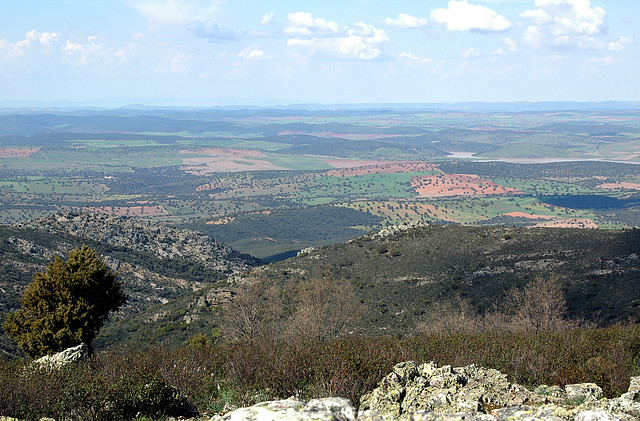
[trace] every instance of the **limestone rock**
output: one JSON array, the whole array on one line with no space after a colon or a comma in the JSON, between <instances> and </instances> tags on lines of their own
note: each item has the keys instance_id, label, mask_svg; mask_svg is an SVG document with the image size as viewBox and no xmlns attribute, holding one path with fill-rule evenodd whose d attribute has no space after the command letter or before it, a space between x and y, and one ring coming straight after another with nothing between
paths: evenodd
<instances>
[{"instance_id":1,"label":"limestone rock","mask_svg":"<svg viewBox=\"0 0 640 421\"><path fill-rule=\"evenodd\" d=\"M579 384L569 384L565 386L566 397L569 402L573 402L582 403L601 399L603 395L603 391L600 387L593 383L583 383Z\"/></svg>"},{"instance_id":2,"label":"limestone rock","mask_svg":"<svg viewBox=\"0 0 640 421\"><path fill-rule=\"evenodd\" d=\"M211 419L211 421L299 421L307 420L308 421L354 421L356 418L356 411L348 400L340 398L311 399L307 404L299 400L289 399L265 402L259 403L251 407L237 409L223 416L217 416Z\"/></svg>"},{"instance_id":3,"label":"limestone rock","mask_svg":"<svg viewBox=\"0 0 640 421\"><path fill-rule=\"evenodd\" d=\"M448 365L439 367L432 363L417 365L413 362L404 362L395 366L392 372L381 381L378 388L361 398L361 411L369 409L382 413L397 416L422 410L443 414L454 414L460 412L468 414L480 414L487 413L492 409L546 401L543 396L534 394L522 386L509 382L506 376L498 371L472 365L454 368Z\"/></svg>"},{"instance_id":4,"label":"limestone rock","mask_svg":"<svg viewBox=\"0 0 640 421\"><path fill-rule=\"evenodd\" d=\"M591 410L585 411L580 412L574 417L573 421L618 421L621 419L614 416L604 411L600 410Z\"/></svg>"},{"instance_id":5,"label":"limestone rock","mask_svg":"<svg viewBox=\"0 0 640 421\"><path fill-rule=\"evenodd\" d=\"M68 348L58 353L41 357L33 362L34 366L39 368L60 369L68 365L86 358L88 354L88 346L83 342L82 344Z\"/></svg>"}]
</instances>

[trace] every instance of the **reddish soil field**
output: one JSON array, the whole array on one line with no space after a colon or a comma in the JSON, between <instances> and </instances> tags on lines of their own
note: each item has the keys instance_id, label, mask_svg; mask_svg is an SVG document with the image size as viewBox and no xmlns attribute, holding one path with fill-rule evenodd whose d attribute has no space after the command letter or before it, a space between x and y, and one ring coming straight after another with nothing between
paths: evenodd
<instances>
[{"instance_id":1,"label":"reddish soil field","mask_svg":"<svg viewBox=\"0 0 640 421\"><path fill-rule=\"evenodd\" d=\"M482 178L476 175L456 174L440 174L442 175L418 176L412 177L411 184L419 195L423 197L467 196L515 194L524 193L519 190L512 188L507 188L499 185L493 182Z\"/></svg>"},{"instance_id":2,"label":"reddish soil field","mask_svg":"<svg viewBox=\"0 0 640 421\"><path fill-rule=\"evenodd\" d=\"M24 157L30 156L40 150L38 148L0 148L0 158Z\"/></svg>"},{"instance_id":3,"label":"reddish soil field","mask_svg":"<svg viewBox=\"0 0 640 421\"><path fill-rule=\"evenodd\" d=\"M266 155L260 151L254 150L245 150L214 148L205 148L207 149L189 150L184 150L179 152L184 154L191 153L196 153L206 155L206 157L190 157L183 160L184 166L180 168L188 173L198 175L204 175L219 172L235 172L257 170L282 170L286 168L275 165L263 159Z\"/></svg>"},{"instance_id":4,"label":"reddish soil field","mask_svg":"<svg viewBox=\"0 0 640 421\"><path fill-rule=\"evenodd\" d=\"M378 163L361 166L356 166L332 170L328 171L327 176L347 177L371 174L381 174L402 173L411 172L434 171L439 171L437 164L432 164L425 162L400 161L396 162L392 162ZM344 161L327 160L325 161L331 165L336 166L336 162L341 163ZM349 161L353 163L358 161Z\"/></svg>"},{"instance_id":5,"label":"reddish soil field","mask_svg":"<svg viewBox=\"0 0 640 421\"><path fill-rule=\"evenodd\" d=\"M507 216L518 217L532 219L542 219L549 220L557 218L555 216L547 215L538 215L529 213L521 212L511 212L509 213L505 213L502 215Z\"/></svg>"},{"instance_id":6,"label":"reddish soil field","mask_svg":"<svg viewBox=\"0 0 640 421\"><path fill-rule=\"evenodd\" d=\"M81 212L91 212L121 216L161 216L168 215L168 212L161 206L144 206L121 207L113 207L109 206L101 207L82 207Z\"/></svg>"}]
</instances>

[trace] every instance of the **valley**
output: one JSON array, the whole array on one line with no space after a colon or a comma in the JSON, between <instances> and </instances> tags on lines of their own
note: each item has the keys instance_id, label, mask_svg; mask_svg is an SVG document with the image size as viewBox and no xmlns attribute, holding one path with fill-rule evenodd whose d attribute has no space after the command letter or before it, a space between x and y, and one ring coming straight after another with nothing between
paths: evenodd
<instances>
[{"instance_id":1,"label":"valley","mask_svg":"<svg viewBox=\"0 0 640 421\"><path fill-rule=\"evenodd\" d=\"M0 119L0 223L8 224L64 211L87 211L110 215L131 216L192 228L221 239L239 250L267 260L277 260L305 247L344 241L357 234L412 220L469 225L509 225L620 228L640 225L636 198L640 195L640 114L635 109L623 110L508 112L465 112L429 109L392 109L351 110L254 109L238 110L127 109L96 111L2 111ZM282 222L306 212L322 218L340 215L330 233L317 238L306 234L316 219L302 217L294 220L299 232L285 234ZM569 198L602 197L606 206L576 206ZM550 197L567 196L562 205L550 203Z\"/></svg>"}]
</instances>

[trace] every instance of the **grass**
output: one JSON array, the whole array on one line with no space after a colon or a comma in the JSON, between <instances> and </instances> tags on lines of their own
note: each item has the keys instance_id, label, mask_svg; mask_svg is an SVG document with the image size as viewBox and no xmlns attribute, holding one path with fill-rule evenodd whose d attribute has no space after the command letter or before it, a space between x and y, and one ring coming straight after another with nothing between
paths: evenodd
<instances>
[{"instance_id":1,"label":"grass","mask_svg":"<svg viewBox=\"0 0 640 421\"><path fill-rule=\"evenodd\" d=\"M601 194L604 192L600 189L593 189L585 188L575 183L549 180L533 180L509 178L491 178L492 181L505 187L515 188L531 195L546 195L569 194Z\"/></svg>"},{"instance_id":2,"label":"grass","mask_svg":"<svg viewBox=\"0 0 640 421\"><path fill-rule=\"evenodd\" d=\"M17 193L50 194L85 195L101 195L106 193L108 189L105 185L94 182L69 179L54 179L41 177L24 182L18 181L0 181L0 188L7 188L12 190Z\"/></svg>"},{"instance_id":3,"label":"grass","mask_svg":"<svg viewBox=\"0 0 640 421\"><path fill-rule=\"evenodd\" d=\"M292 170L319 170L332 168L332 166L327 163L321 158L301 155L270 154L269 154L265 159L275 165Z\"/></svg>"}]
</instances>

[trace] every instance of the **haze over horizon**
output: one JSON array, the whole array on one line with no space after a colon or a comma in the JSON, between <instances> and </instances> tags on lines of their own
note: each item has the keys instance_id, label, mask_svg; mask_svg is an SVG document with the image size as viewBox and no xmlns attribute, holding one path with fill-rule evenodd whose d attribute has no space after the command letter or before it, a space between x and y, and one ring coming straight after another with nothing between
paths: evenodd
<instances>
[{"instance_id":1,"label":"haze over horizon","mask_svg":"<svg viewBox=\"0 0 640 421\"><path fill-rule=\"evenodd\" d=\"M0 106L81 103L90 105L119 106L135 103L166 106L265 105L308 103L336 104L375 103L425 103L543 101L634 101L640 99L640 51L637 34L640 21L640 2L620 0L450 0L384 2L379 0L288 2L280 1L264 2L209 0L28 0L20 2L6 2L0 8L3 17L0 32Z\"/></svg>"}]
</instances>

